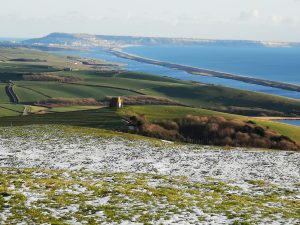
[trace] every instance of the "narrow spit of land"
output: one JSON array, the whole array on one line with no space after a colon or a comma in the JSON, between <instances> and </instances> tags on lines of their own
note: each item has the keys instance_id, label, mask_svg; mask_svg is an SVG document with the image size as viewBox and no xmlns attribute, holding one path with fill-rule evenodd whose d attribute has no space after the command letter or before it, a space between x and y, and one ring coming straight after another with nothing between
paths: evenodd
<instances>
[{"instance_id":1,"label":"narrow spit of land","mask_svg":"<svg viewBox=\"0 0 300 225\"><path fill-rule=\"evenodd\" d=\"M137 61L139 62L157 65L162 66L173 69L181 70L195 75L210 76L222 78L226 79L230 79L258 85L266 86L271 87L278 88L291 91L295 91L300 92L300 86L298 85L281 82L262 79L251 77L243 76L215 71L201 68L178 64L160 61L151 59L145 58L131 54L126 53L122 51L119 49L108 49L107 51L112 54L118 57L124 58Z\"/></svg>"}]
</instances>

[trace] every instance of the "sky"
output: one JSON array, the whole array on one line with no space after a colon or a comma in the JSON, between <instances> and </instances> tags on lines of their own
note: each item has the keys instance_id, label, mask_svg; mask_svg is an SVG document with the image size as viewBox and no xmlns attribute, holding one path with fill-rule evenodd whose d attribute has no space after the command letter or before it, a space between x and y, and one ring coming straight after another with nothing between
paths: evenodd
<instances>
[{"instance_id":1,"label":"sky","mask_svg":"<svg viewBox=\"0 0 300 225\"><path fill-rule=\"evenodd\" d=\"M53 32L82 33L116 35L148 36L159 37L187 37L209 39L259 40L268 41L289 41L300 42L300 0L0 0L0 37L41 37Z\"/></svg>"}]
</instances>

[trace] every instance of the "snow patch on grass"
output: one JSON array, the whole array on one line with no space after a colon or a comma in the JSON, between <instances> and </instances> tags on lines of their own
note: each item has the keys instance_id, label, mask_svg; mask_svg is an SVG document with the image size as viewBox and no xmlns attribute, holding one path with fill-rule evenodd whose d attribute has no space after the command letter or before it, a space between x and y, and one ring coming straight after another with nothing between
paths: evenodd
<instances>
[{"instance_id":1,"label":"snow patch on grass","mask_svg":"<svg viewBox=\"0 0 300 225\"><path fill-rule=\"evenodd\" d=\"M0 224L36 223L53 224L240 224L300 224L300 154L295 152L258 150L235 148L228 150L216 147L153 142L149 140L132 140L120 135L97 135L90 133L71 132L66 128L51 126L30 126L19 128L0 128L0 198Z\"/></svg>"}]
</instances>

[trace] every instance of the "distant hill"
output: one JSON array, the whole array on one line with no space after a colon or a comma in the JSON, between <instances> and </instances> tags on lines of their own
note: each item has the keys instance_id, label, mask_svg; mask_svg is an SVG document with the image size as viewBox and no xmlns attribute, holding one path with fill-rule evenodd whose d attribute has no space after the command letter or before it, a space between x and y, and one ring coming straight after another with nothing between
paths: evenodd
<instances>
[{"instance_id":1,"label":"distant hill","mask_svg":"<svg viewBox=\"0 0 300 225\"><path fill-rule=\"evenodd\" d=\"M184 38L176 38L154 37L121 36L103 35L79 34L57 33L52 33L44 37L26 40L22 42L25 44L37 45L56 46L81 47L91 47L95 46L102 47L119 47L139 45L151 46L154 45L203 45L207 46L211 45L234 46L258 46L277 47L281 47L300 46L300 43L278 42L246 41L248 40L216 40L206 39Z\"/></svg>"}]
</instances>

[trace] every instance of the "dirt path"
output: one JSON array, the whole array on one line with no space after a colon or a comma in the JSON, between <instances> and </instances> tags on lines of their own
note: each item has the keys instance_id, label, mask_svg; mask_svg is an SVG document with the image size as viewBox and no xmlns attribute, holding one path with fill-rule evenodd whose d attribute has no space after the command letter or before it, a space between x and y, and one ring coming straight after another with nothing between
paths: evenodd
<instances>
[{"instance_id":1,"label":"dirt path","mask_svg":"<svg viewBox=\"0 0 300 225\"><path fill-rule=\"evenodd\" d=\"M30 110L30 106L29 105L25 105L24 108L23 114L21 115L26 116L29 114Z\"/></svg>"}]
</instances>

